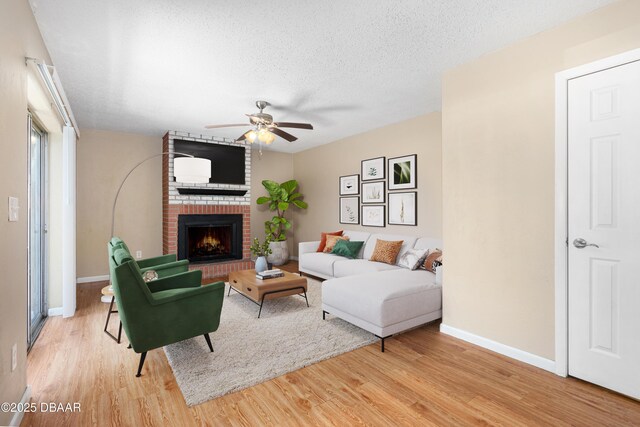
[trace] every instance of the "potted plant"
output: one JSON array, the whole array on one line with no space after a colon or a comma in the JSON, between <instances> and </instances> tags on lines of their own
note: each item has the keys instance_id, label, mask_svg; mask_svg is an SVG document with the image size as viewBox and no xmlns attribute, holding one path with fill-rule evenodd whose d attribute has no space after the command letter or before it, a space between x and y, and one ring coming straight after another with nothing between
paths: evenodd
<instances>
[{"instance_id":1,"label":"potted plant","mask_svg":"<svg viewBox=\"0 0 640 427\"><path fill-rule=\"evenodd\" d=\"M272 251L269 245L270 241L269 237L265 238L264 242L260 243L259 238L255 237L250 247L250 250L257 258L255 262L255 269L257 273L259 273L268 269L268 265L266 257L272 253Z\"/></svg>"},{"instance_id":2,"label":"potted plant","mask_svg":"<svg viewBox=\"0 0 640 427\"><path fill-rule=\"evenodd\" d=\"M265 221L265 233L270 241L270 247L273 253L268 257L268 261L275 265L281 265L287 262L289 258L289 253L286 238L286 231L292 227L291 222L285 218L285 213L292 205L305 210L309 205L302 200L302 194L296 192L298 185L297 180L290 180L280 184L274 181L268 180L263 180L262 184L270 195L257 198L257 204L268 204L270 210L276 213L271 220Z\"/></svg>"}]
</instances>

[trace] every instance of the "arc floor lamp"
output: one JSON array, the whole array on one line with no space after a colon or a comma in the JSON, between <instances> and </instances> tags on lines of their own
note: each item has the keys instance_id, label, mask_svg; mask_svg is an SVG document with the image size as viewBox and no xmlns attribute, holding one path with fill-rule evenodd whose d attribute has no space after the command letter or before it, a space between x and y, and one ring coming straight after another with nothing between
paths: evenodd
<instances>
[{"instance_id":1,"label":"arc floor lamp","mask_svg":"<svg viewBox=\"0 0 640 427\"><path fill-rule=\"evenodd\" d=\"M140 166L146 162L157 157L172 154L186 156L174 158L174 174L177 182L188 183L208 183L211 176L211 162L209 159L199 158L189 154L177 152L164 152L149 157L136 164L127 174L124 178L119 187L115 197L112 209L112 222L110 236L114 237L115 217L115 211L119 195L125 183L131 174Z\"/></svg>"}]
</instances>

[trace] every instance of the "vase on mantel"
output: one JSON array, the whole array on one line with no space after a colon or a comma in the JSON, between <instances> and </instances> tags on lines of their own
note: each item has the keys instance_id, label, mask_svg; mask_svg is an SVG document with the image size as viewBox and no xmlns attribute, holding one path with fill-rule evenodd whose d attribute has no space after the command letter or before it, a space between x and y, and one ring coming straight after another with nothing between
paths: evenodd
<instances>
[{"instance_id":1,"label":"vase on mantel","mask_svg":"<svg viewBox=\"0 0 640 427\"><path fill-rule=\"evenodd\" d=\"M255 267L256 273L260 273L266 270L268 270L268 266L266 257L262 256L260 256L256 259L255 263Z\"/></svg>"},{"instance_id":2,"label":"vase on mantel","mask_svg":"<svg viewBox=\"0 0 640 427\"><path fill-rule=\"evenodd\" d=\"M284 241L280 241L270 242L269 246L272 252L267 258L268 262L272 263L273 265L278 266L285 264L289 259L289 252L287 242L285 239Z\"/></svg>"}]
</instances>

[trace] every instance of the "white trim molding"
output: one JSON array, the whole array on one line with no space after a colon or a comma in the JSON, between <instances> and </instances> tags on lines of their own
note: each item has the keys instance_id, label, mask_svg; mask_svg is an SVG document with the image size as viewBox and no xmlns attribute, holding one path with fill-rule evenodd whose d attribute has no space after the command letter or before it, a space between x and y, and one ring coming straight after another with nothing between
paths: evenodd
<instances>
[{"instance_id":1,"label":"white trim molding","mask_svg":"<svg viewBox=\"0 0 640 427\"><path fill-rule=\"evenodd\" d=\"M111 278L110 277L109 275L98 275L100 276L79 277L76 279L76 283L80 284L85 283L89 283L103 281L107 281Z\"/></svg>"},{"instance_id":2,"label":"white trim molding","mask_svg":"<svg viewBox=\"0 0 640 427\"><path fill-rule=\"evenodd\" d=\"M63 313L63 308L61 307L57 307L53 308L49 308L48 311L48 316L61 316Z\"/></svg>"},{"instance_id":3,"label":"white trim molding","mask_svg":"<svg viewBox=\"0 0 640 427\"><path fill-rule=\"evenodd\" d=\"M31 386L27 385L21 399L19 407L24 408L30 400L31 396ZM10 422L8 426L19 426L24 416L24 411L20 411L15 413Z\"/></svg>"},{"instance_id":4,"label":"white trim molding","mask_svg":"<svg viewBox=\"0 0 640 427\"><path fill-rule=\"evenodd\" d=\"M62 240L62 299L63 317L71 317L75 314L76 308L76 266L76 148L77 138L75 130L72 126L65 126L63 129L63 167Z\"/></svg>"},{"instance_id":5,"label":"white trim molding","mask_svg":"<svg viewBox=\"0 0 640 427\"><path fill-rule=\"evenodd\" d=\"M640 48L556 73L555 78L556 107L555 116L555 234L554 238L555 266L555 357L556 374L564 377L568 376L568 245L568 166L568 82L573 79L640 60Z\"/></svg>"},{"instance_id":6,"label":"white trim molding","mask_svg":"<svg viewBox=\"0 0 640 427\"><path fill-rule=\"evenodd\" d=\"M533 354L489 339L463 330L452 327L442 323L440 326L440 332L479 346L492 351L514 359L537 367L551 372L555 372L556 368L554 361Z\"/></svg>"}]
</instances>

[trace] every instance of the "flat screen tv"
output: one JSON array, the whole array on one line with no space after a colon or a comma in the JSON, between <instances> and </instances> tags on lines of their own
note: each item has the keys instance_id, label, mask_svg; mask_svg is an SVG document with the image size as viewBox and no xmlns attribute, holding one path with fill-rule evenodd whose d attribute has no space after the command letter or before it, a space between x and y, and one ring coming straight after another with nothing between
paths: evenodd
<instances>
[{"instance_id":1,"label":"flat screen tv","mask_svg":"<svg viewBox=\"0 0 640 427\"><path fill-rule=\"evenodd\" d=\"M228 145L181 140L174 140L174 151L177 153L184 153L211 160L211 174L210 183L223 184L234 184L245 185L245 147ZM177 154L176 157L181 157Z\"/></svg>"}]
</instances>

